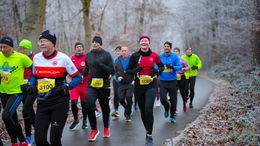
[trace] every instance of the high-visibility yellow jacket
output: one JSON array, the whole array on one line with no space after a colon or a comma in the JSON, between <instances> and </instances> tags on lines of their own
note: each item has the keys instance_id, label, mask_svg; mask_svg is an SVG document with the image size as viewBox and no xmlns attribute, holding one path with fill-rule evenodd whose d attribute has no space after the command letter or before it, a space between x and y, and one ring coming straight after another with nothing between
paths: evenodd
<instances>
[{"instance_id":1,"label":"high-visibility yellow jacket","mask_svg":"<svg viewBox=\"0 0 260 146\"><path fill-rule=\"evenodd\" d=\"M185 72L185 76L189 77L193 77L198 75L198 70L202 68L202 63L200 59L196 54L192 54L191 56L187 56L186 54L181 56L183 57L181 58L183 58L187 61L189 66L190 66L190 70L186 71ZM191 70L192 66L197 66L198 68L199 69L192 70L192 68Z\"/></svg>"}]
</instances>

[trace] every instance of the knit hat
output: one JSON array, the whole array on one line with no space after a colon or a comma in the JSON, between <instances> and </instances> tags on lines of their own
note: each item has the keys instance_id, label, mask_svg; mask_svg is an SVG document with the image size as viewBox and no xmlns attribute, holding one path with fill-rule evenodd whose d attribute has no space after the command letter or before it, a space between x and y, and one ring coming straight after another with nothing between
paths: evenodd
<instances>
[{"instance_id":1,"label":"knit hat","mask_svg":"<svg viewBox=\"0 0 260 146\"><path fill-rule=\"evenodd\" d=\"M0 43L8 45L8 46L13 47L14 46L13 41L14 40L10 37L6 36L2 38L1 37Z\"/></svg>"},{"instance_id":2,"label":"knit hat","mask_svg":"<svg viewBox=\"0 0 260 146\"><path fill-rule=\"evenodd\" d=\"M102 38L99 36L95 36L92 41L92 43L95 42L99 43L102 47Z\"/></svg>"},{"instance_id":3,"label":"knit hat","mask_svg":"<svg viewBox=\"0 0 260 146\"><path fill-rule=\"evenodd\" d=\"M187 47L185 50L185 51L188 50L192 50L192 48L191 47Z\"/></svg>"},{"instance_id":4,"label":"knit hat","mask_svg":"<svg viewBox=\"0 0 260 146\"><path fill-rule=\"evenodd\" d=\"M45 30L47 31L42 32L41 36L40 34L39 40L44 38L49 40L50 41L54 44L55 47L56 43L56 37L54 33L49 31L50 30Z\"/></svg>"},{"instance_id":5,"label":"knit hat","mask_svg":"<svg viewBox=\"0 0 260 146\"><path fill-rule=\"evenodd\" d=\"M24 39L19 43L19 47L23 47L31 51L32 51L32 42L28 40Z\"/></svg>"},{"instance_id":6,"label":"knit hat","mask_svg":"<svg viewBox=\"0 0 260 146\"><path fill-rule=\"evenodd\" d=\"M74 46L75 49L77 47L75 46L81 45L83 49L84 47L83 43L79 42L76 42Z\"/></svg>"},{"instance_id":7,"label":"knit hat","mask_svg":"<svg viewBox=\"0 0 260 146\"><path fill-rule=\"evenodd\" d=\"M150 42L150 37L146 35L142 35L139 39L139 41L140 41L145 38L147 38Z\"/></svg>"},{"instance_id":8,"label":"knit hat","mask_svg":"<svg viewBox=\"0 0 260 146\"><path fill-rule=\"evenodd\" d=\"M167 44L171 47L169 48L172 48L172 43L171 43L167 41L164 43L164 45Z\"/></svg>"}]
</instances>

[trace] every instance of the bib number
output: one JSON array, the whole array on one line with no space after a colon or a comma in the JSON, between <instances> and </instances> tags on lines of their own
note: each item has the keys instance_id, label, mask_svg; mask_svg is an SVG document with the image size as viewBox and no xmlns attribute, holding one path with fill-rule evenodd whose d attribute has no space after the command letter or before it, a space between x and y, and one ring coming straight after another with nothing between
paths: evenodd
<instances>
[{"instance_id":1,"label":"bib number","mask_svg":"<svg viewBox=\"0 0 260 146\"><path fill-rule=\"evenodd\" d=\"M175 75L177 76L177 80L181 80L181 75L179 74Z\"/></svg>"},{"instance_id":2,"label":"bib number","mask_svg":"<svg viewBox=\"0 0 260 146\"><path fill-rule=\"evenodd\" d=\"M28 84L28 79L24 79L24 84Z\"/></svg>"},{"instance_id":3,"label":"bib number","mask_svg":"<svg viewBox=\"0 0 260 146\"><path fill-rule=\"evenodd\" d=\"M92 78L91 82L90 86L91 84L91 87L98 88L102 88L104 84L104 80L101 78Z\"/></svg>"},{"instance_id":4,"label":"bib number","mask_svg":"<svg viewBox=\"0 0 260 146\"><path fill-rule=\"evenodd\" d=\"M0 71L1 81L1 82L5 83L9 83L11 79L11 73L4 71Z\"/></svg>"},{"instance_id":5,"label":"bib number","mask_svg":"<svg viewBox=\"0 0 260 146\"><path fill-rule=\"evenodd\" d=\"M37 88L39 93L46 93L50 91L51 89L55 87L55 79L51 79L45 78L43 79L38 79L38 87Z\"/></svg>"},{"instance_id":6,"label":"bib number","mask_svg":"<svg viewBox=\"0 0 260 146\"><path fill-rule=\"evenodd\" d=\"M141 76L140 78L139 76L140 84L141 85L146 85L150 84L153 80L153 78L149 76Z\"/></svg>"},{"instance_id":7,"label":"bib number","mask_svg":"<svg viewBox=\"0 0 260 146\"><path fill-rule=\"evenodd\" d=\"M187 75L186 77L187 81L189 78Z\"/></svg>"},{"instance_id":8,"label":"bib number","mask_svg":"<svg viewBox=\"0 0 260 146\"><path fill-rule=\"evenodd\" d=\"M170 68L167 68L165 65L164 68L163 72L172 72L174 70Z\"/></svg>"}]
</instances>

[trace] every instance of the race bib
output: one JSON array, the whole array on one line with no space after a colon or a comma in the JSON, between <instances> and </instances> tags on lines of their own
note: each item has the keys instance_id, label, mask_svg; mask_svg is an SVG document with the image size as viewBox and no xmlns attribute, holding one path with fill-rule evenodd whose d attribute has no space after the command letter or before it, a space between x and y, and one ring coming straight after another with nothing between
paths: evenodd
<instances>
[{"instance_id":1,"label":"race bib","mask_svg":"<svg viewBox=\"0 0 260 146\"><path fill-rule=\"evenodd\" d=\"M186 77L187 81L189 78L187 75Z\"/></svg>"},{"instance_id":2,"label":"race bib","mask_svg":"<svg viewBox=\"0 0 260 146\"><path fill-rule=\"evenodd\" d=\"M181 80L181 75L180 74L176 74L177 80Z\"/></svg>"},{"instance_id":3,"label":"race bib","mask_svg":"<svg viewBox=\"0 0 260 146\"><path fill-rule=\"evenodd\" d=\"M170 68L167 68L165 65L164 68L163 72L172 72L174 70Z\"/></svg>"},{"instance_id":4,"label":"race bib","mask_svg":"<svg viewBox=\"0 0 260 146\"><path fill-rule=\"evenodd\" d=\"M24 79L24 84L27 84L28 83L28 79Z\"/></svg>"},{"instance_id":5,"label":"race bib","mask_svg":"<svg viewBox=\"0 0 260 146\"><path fill-rule=\"evenodd\" d=\"M90 86L91 84L91 87L98 88L102 88L104 84L104 82L103 78L92 78L91 82Z\"/></svg>"},{"instance_id":6,"label":"race bib","mask_svg":"<svg viewBox=\"0 0 260 146\"><path fill-rule=\"evenodd\" d=\"M141 76L139 77L140 83L140 85L146 85L150 84L153 80L153 78L149 76Z\"/></svg>"},{"instance_id":7,"label":"race bib","mask_svg":"<svg viewBox=\"0 0 260 146\"><path fill-rule=\"evenodd\" d=\"M52 79L44 78L42 79L38 79L38 87L37 88L39 93L46 93L50 91L51 89L55 87L55 79Z\"/></svg>"},{"instance_id":8,"label":"race bib","mask_svg":"<svg viewBox=\"0 0 260 146\"><path fill-rule=\"evenodd\" d=\"M9 83L11 79L11 73L4 71L0 71L1 78L1 82L5 83Z\"/></svg>"}]
</instances>

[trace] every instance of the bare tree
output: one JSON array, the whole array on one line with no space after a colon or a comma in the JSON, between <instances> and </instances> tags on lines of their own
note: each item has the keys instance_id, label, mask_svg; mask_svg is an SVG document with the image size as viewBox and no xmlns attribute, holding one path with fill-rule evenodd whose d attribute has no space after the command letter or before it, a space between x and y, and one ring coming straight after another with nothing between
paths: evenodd
<instances>
[{"instance_id":1,"label":"bare tree","mask_svg":"<svg viewBox=\"0 0 260 146\"><path fill-rule=\"evenodd\" d=\"M32 0L28 0L27 3L25 18L22 29L22 37L26 39L31 40L33 43L33 47L35 52L40 51L36 49L37 47L38 38L39 34L43 31L43 27L45 20L45 13L47 0L37 0L39 1Z\"/></svg>"},{"instance_id":2,"label":"bare tree","mask_svg":"<svg viewBox=\"0 0 260 146\"><path fill-rule=\"evenodd\" d=\"M91 0L81 0L83 9L83 18L84 22L83 23L85 31L85 44L86 48L90 48L91 44L90 45L91 40L91 36L92 28L90 22L90 10L89 12L90 8Z\"/></svg>"}]
</instances>

